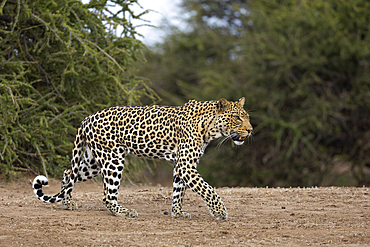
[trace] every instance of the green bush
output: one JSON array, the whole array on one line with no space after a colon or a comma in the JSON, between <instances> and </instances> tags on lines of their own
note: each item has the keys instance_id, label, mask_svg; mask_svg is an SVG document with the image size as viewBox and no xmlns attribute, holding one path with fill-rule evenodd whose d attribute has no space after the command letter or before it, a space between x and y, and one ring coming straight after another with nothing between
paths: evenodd
<instances>
[{"instance_id":1,"label":"green bush","mask_svg":"<svg viewBox=\"0 0 370 247\"><path fill-rule=\"evenodd\" d=\"M112 1L120 7L117 13L110 14L107 9L108 5L107 1L96 0L86 4L71 0L46 1L40 0L5 0L0 7L0 133L0 171L8 177L15 171L26 169L38 174L41 170L54 176L62 174L62 170L69 166L69 157L72 147L76 129L84 117L98 110L115 105L123 105L140 104L140 98L144 96L154 99L155 95L143 79L135 76L136 70L132 66L132 62L140 60L142 43L136 39L138 35L128 18L140 18L141 15L134 15L130 9L131 5L136 4L136 0L127 1L121 0ZM135 162L132 173L141 166ZM117 33L119 25L122 29L122 33Z\"/></svg>"}]
</instances>

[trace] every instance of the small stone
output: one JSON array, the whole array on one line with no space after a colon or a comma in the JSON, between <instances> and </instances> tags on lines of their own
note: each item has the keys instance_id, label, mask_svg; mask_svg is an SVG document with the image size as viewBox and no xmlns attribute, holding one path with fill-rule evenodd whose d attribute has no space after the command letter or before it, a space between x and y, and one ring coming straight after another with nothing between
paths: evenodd
<instances>
[{"instance_id":1,"label":"small stone","mask_svg":"<svg viewBox=\"0 0 370 247\"><path fill-rule=\"evenodd\" d=\"M170 214L166 211L164 211L164 215L167 215Z\"/></svg>"},{"instance_id":2,"label":"small stone","mask_svg":"<svg viewBox=\"0 0 370 247\"><path fill-rule=\"evenodd\" d=\"M284 206L282 206L282 209L286 209L286 207Z\"/></svg>"}]
</instances>

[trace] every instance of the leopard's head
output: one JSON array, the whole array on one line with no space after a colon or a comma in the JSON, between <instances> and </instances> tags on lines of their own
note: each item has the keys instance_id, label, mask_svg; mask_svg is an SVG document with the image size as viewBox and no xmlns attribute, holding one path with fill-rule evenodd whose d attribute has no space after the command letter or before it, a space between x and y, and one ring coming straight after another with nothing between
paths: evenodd
<instances>
[{"instance_id":1,"label":"leopard's head","mask_svg":"<svg viewBox=\"0 0 370 247\"><path fill-rule=\"evenodd\" d=\"M216 125L221 135L232 139L236 145L242 145L247 137L251 136L253 129L250 123L249 118L249 114L245 111L243 107L245 102L245 98L243 97L238 101L234 102L228 101L222 98L217 103L217 107L218 119Z\"/></svg>"}]
</instances>

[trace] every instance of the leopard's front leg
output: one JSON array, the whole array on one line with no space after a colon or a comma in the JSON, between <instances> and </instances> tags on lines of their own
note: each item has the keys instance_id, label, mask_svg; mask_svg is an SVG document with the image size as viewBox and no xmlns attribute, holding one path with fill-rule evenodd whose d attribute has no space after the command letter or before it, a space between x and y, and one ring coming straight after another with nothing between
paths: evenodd
<instances>
[{"instance_id":1,"label":"leopard's front leg","mask_svg":"<svg viewBox=\"0 0 370 247\"><path fill-rule=\"evenodd\" d=\"M176 165L175 170L175 174L180 178L183 183L193 191L200 195L205 202L211 214L218 220L222 220L227 219L227 211L221 198L207 182L205 182L196 169L194 165L187 165L182 165L181 163ZM181 211L182 198L178 205Z\"/></svg>"},{"instance_id":2,"label":"leopard's front leg","mask_svg":"<svg viewBox=\"0 0 370 247\"><path fill-rule=\"evenodd\" d=\"M173 194L171 212L171 216L174 218L191 218L191 216L189 213L185 212L182 211L182 207L183 199L185 194L186 186L182 180L177 176L175 171L174 169L173 186Z\"/></svg>"}]
</instances>

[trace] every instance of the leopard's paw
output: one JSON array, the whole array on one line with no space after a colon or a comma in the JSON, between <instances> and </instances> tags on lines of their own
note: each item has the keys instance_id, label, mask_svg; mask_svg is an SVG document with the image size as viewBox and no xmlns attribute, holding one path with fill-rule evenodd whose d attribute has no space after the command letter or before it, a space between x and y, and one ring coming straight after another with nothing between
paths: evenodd
<instances>
[{"instance_id":1,"label":"leopard's paw","mask_svg":"<svg viewBox=\"0 0 370 247\"><path fill-rule=\"evenodd\" d=\"M227 208L222 205L222 207L212 210L210 210L211 214L218 220L226 220L228 218L228 214L226 209Z\"/></svg>"},{"instance_id":2,"label":"leopard's paw","mask_svg":"<svg viewBox=\"0 0 370 247\"><path fill-rule=\"evenodd\" d=\"M63 200L62 203L63 209L66 210L77 210L78 208L77 203L72 200L68 200L68 201Z\"/></svg>"},{"instance_id":3,"label":"leopard's paw","mask_svg":"<svg viewBox=\"0 0 370 247\"><path fill-rule=\"evenodd\" d=\"M190 220L191 216L189 213L180 211L181 212L172 212L171 214L172 218L189 218Z\"/></svg>"},{"instance_id":4,"label":"leopard's paw","mask_svg":"<svg viewBox=\"0 0 370 247\"><path fill-rule=\"evenodd\" d=\"M137 217L138 217L138 214L136 210L134 209L128 209L125 216L132 217L132 218Z\"/></svg>"}]
</instances>

